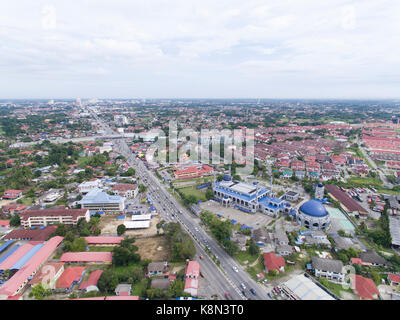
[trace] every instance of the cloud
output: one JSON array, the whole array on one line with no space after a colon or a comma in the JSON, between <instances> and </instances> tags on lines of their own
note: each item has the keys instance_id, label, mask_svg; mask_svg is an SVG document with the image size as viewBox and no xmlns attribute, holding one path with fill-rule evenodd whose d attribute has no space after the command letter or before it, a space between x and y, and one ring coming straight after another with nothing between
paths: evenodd
<instances>
[{"instance_id":1,"label":"cloud","mask_svg":"<svg viewBox=\"0 0 400 320\"><path fill-rule=\"evenodd\" d=\"M126 1L122 0L44 1L17 0L0 2L0 71L4 79L0 84L0 97L8 98L10 94L21 97L25 91L40 96L64 96L76 91L75 96L85 96L85 84L91 83L90 93L99 96L116 97L133 84L136 93L142 96L157 97L173 96L178 97L227 97L268 96L271 91L265 89L267 84L284 97L307 92L312 96L312 87L317 83L327 86L314 92L315 97L331 92L342 97L360 97L368 95L379 97L398 96L397 81L400 75L400 20L400 3L389 0L360 0L356 1L332 0L284 0L278 1L250 0L246 1L230 0L213 1L173 0ZM30 90L40 78L41 87ZM288 82L296 85L287 88Z\"/></svg>"}]
</instances>

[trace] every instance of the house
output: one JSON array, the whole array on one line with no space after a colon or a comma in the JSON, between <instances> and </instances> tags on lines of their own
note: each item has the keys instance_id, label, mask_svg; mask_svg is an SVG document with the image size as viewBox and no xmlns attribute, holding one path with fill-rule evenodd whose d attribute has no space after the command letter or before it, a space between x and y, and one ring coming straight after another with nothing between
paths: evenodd
<instances>
[{"instance_id":1,"label":"house","mask_svg":"<svg viewBox=\"0 0 400 320\"><path fill-rule=\"evenodd\" d=\"M2 206L2 211L3 215L10 215L19 214L24 210L26 209L26 206L21 204L13 203L10 204Z\"/></svg>"},{"instance_id":2,"label":"house","mask_svg":"<svg viewBox=\"0 0 400 320\"><path fill-rule=\"evenodd\" d=\"M118 195L127 198L134 198L136 197L138 193L138 189L136 184L120 183L121 184L116 184L112 186L112 189L115 195Z\"/></svg>"},{"instance_id":3,"label":"house","mask_svg":"<svg viewBox=\"0 0 400 320\"><path fill-rule=\"evenodd\" d=\"M281 256L288 256L292 254L293 253L293 249L292 246L288 245L278 245L276 249L276 252Z\"/></svg>"},{"instance_id":4,"label":"house","mask_svg":"<svg viewBox=\"0 0 400 320\"><path fill-rule=\"evenodd\" d=\"M396 286L400 284L400 275L394 274L389 274L388 276L390 283L391 286Z\"/></svg>"},{"instance_id":5,"label":"house","mask_svg":"<svg viewBox=\"0 0 400 320\"><path fill-rule=\"evenodd\" d=\"M130 284L126 284L122 283L123 284L118 284L118 285L115 290L115 294L118 296L130 296L132 289Z\"/></svg>"},{"instance_id":6,"label":"house","mask_svg":"<svg viewBox=\"0 0 400 320\"><path fill-rule=\"evenodd\" d=\"M288 200L289 201L294 202L298 200L299 198L299 193L294 191L289 191L284 195L284 199Z\"/></svg>"},{"instance_id":7,"label":"house","mask_svg":"<svg viewBox=\"0 0 400 320\"><path fill-rule=\"evenodd\" d=\"M379 295L379 292L373 280L368 278L365 278L360 275L355 275L354 279L355 283L354 288L354 292L358 295L361 300L369 300L378 299Z\"/></svg>"},{"instance_id":8,"label":"house","mask_svg":"<svg viewBox=\"0 0 400 320\"><path fill-rule=\"evenodd\" d=\"M273 252L270 252L266 253L266 251L263 255L264 261L265 271L268 272L272 270L276 270L278 272L283 272L284 270L285 264L285 260L283 257L275 255Z\"/></svg>"},{"instance_id":9,"label":"house","mask_svg":"<svg viewBox=\"0 0 400 320\"><path fill-rule=\"evenodd\" d=\"M99 291L98 286L97 288L97 283L100 277L103 272L103 270L94 270L90 275L87 281L82 281L79 287L79 290L83 290L85 292L95 291Z\"/></svg>"},{"instance_id":10,"label":"house","mask_svg":"<svg viewBox=\"0 0 400 320\"><path fill-rule=\"evenodd\" d=\"M253 238L254 242L260 246L264 246L272 244L273 241L272 238L267 230L262 228L258 228L260 229L255 229L253 232Z\"/></svg>"},{"instance_id":11,"label":"house","mask_svg":"<svg viewBox=\"0 0 400 320\"><path fill-rule=\"evenodd\" d=\"M289 244L289 240L285 232L281 230L277 232L274 235L275 244L278 245L287 245Z\"/></svg>"},{"instance_id":12,"label":"house","mask_svg":"<svg viewBox=\"0 0 400 320\"><path fill-rule=\"evenodd\" d=\"M170 267L167 261L163 262L152 262L148 264L147 269L147 276L151 277L152 276L163 275L169 272L170 268Z\"/></svg>"},{"instance_id":13,"label":"house","mask_svg":"<svg viewBox=\"0 0 400 320\"><path fill-rule=\"evenodd\" d=\"M22 190L5 190L3 194L2 199L7 200L14 200L20 198L22 195Z\"/></svg>"},{"instance_id":14,"label":"house","mask_svg":"<svg viewBox=\"0 0 400 320\"><path fill-rule=\"evenodd\" d=\"M338 260L326 259L313 256L312 259L312 267L314 271L315 276L324 278L338 282L344 282L345 278L345 274L343 270L343 265L342 261Z\"/></svg>"},{"instance_id":15,"label":"house","mask_svg":"<svg viewBox=\"0 0 400 320\"><path fill-rule=\"evenodd\" d=\"M171 282L172 281L168 278L155 278L151 280L151 287L154 288L158 288L164 290L165 290L170 286Z\"/></svg>"},{"instance_id":16,"label":"house","mask_svg":"<svg viewBox=\"0 0 400 320\"><path fill-rule=\"evenodd\" d=\"M367 250L366 252L362 252L360 255L360 259L362 260L362 264L368 266L374 266L372 267L378 266L382 266L386 267L387 266L391 266L391 263L387 261L382 257L372 250Z\"/></svg>"}]
</instances>

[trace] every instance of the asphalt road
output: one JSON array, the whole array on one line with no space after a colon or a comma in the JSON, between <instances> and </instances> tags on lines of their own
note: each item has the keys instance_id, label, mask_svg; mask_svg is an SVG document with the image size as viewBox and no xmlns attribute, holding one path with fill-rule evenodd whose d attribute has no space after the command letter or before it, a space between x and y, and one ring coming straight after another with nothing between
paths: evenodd
<instances>
[{"instance_id":1,"label":"asphalt road","mask_svg":"<svg viewBox=\"0 0 400 320\"><path fill-rule=\"evenodd\" d=\"M201 272L212 285L219 290L218 295L223 298L227 291L234 300L244 299L265 300L269 299L266 290L258 283L253 280L250 276L232 257L228 255L210 235L205 232L193 215L176 200L165 188L154 174L146 168L142 161L136 158L126 143L124 139L117 139L115 142L115 148L123 155L127 158L127 163L136 170L137 175L141 178L142 183L146 185L155 206L167 221L174 221L179 222L186 231L194 240L196 246L197 254L205 257L199 260ZM111 134L112 130L102 122L102 128L107 134ZM212 256L220 261L220 267L212 260ZM248 290L252 288L258 293L254 295ZM210 256L206 251L206 246L210 252ZM246 289L241 288L242 283ZM99 121L96 115L93 116Z\"/></svg>"}]
</instances>

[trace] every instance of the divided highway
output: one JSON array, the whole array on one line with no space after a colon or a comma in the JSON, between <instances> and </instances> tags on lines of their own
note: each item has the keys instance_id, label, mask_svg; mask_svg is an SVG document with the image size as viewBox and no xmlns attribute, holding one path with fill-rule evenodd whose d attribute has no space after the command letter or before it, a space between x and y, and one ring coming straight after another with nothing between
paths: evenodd
<instances>
[{"instance_id":1,"label":"divided highway","mask_svg":"<svg viewBox=\"0 0 400 320\"><path fill-rule=\"evenodd\" d=\"M249 299L265 300L269 299L266 291L264 287L252 279L248 273L229 255L228 255L210 235L203 230L199 223L199 219L197 218L179 203L165 188L151 171L147 169L141 160L137 159L128 146L124 139L117 139L115 142L115 147L122 155L126 157L128 164L135 169L143 184L147 186L151 198L158 212L164 216L165 220L170 222L174 221L179 222L186 231L194 240L198 257L203 255L203 259L197 259L200 264L201 272L211 285L218 290L219 297L224 297L225 293L229 292L231 298L236 300L243 299ZM112 131L108 126L100 122L103 128L107 133ZM210 256L214 257L220 261L220 267L215 263ZM250 289L256 290L256 295L251 293ZM209 257L207 252L211 252ZM96 115L94 116L99 121Z\"/></svg>"}]
</instances>

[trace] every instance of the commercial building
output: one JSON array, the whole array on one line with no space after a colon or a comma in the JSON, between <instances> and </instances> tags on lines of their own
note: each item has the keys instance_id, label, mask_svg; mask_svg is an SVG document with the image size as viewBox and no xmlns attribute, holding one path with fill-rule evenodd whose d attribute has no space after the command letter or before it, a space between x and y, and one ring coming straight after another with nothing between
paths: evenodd
<instances>
[{"instance_id":1,"label":"commercial building","mask_svg":"<svg viewBox=\"0 0 400 320\"><path fill-rule=\"evenodd\" d=\"M35 210L26 210L20 214L21 226L27 228L42 226L46 226L50 224L55 224L57 223L69 225L76 225L81 218L85 219L88 222L90 219L89 210L85 209L51 209Z\"/></svg>"},{"instance_id":2,"label":"commercial building","mask_svg":"<svg viewBox=\"0 0 400 320\"><path fill-rule=\"evenodd\" d=\"M341 205L341 208L349 214L360 215L367 215L368 212L345 192L341 191L338 186L332 185L327 185L326 188L331 197L335 200L339 201Z\"/></svg>"},{"instance_id":3,"label":"commercial building","mask_svg":"<svg viewBox=\"0 0 400 320\"><path fill-rule=\"evenodd\" d=\"M198 293L199 284L199 280L198 279L200 275L200 266L198 262L196 261L189 261L185 273L185 285L184 292L189 294L192 296L196 297Z\"/></svg>"},{"instance_id":4,"label":"commercial building","mask_svg":"<svg viewBox=\"0 0 400 320\"><path fill-rule=\"evenodd\" d=\"M111 214L115 213L116 215L125 209L125 198L117 195L109 195L104 191L97 188L92 190L82 198L83 199L77 203L81 204L82 209L87 209L91 212L102 212Z\"/></svg>"},{"instance_id":5,"label":"commercial building","mask_svg":"<svg viewBox=\"0 0 400 320\"><path fill-rule=\"evenodd\" d=\"M291 299L296 300L335 300L335 299L315 283L311 279L306 277L302 274L291 277L293 278L281 284L282 291Z\"/></svg>"},{"instance_id":6,"label":"commercial building","mask_svg":"<svg viewBox=\"0 0 400 320\"><path fill-rule=\"evenodd\" d=\"M196 178L205 176L213 174L214 171L213 168L207 165L202 165L200 166L191 166L183 170L178 170L174 171L174 173L175 179L179 179L179 180Z\"/></svg>"}]
</instances>

